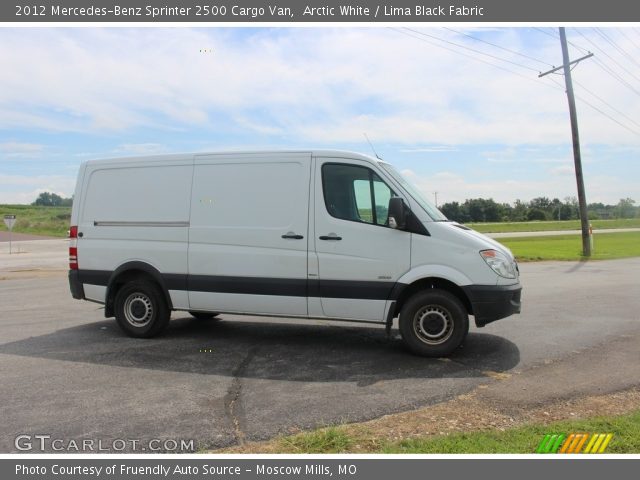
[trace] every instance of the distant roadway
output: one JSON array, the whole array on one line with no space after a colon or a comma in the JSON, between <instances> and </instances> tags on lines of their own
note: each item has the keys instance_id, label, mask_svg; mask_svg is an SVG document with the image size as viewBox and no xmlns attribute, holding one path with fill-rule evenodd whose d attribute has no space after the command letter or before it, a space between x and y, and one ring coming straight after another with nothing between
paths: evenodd
<instances>
[{"instance_id":1,"label":"distant roadway","mask_svg":"<svg viewBox=\"0 0 640 480\"><path fill-rule=\"evenodd\" d=\"M489 233L484 234L493 238L527 237L546 236L573 235L580 235L582 230L558 230L556 231L544 231L522 232L511 232ZM640 228L618 228L614 229L594 229L593 231L594 235L605 233L639 232L640 232Z\"/></svg>"}]
</instances>

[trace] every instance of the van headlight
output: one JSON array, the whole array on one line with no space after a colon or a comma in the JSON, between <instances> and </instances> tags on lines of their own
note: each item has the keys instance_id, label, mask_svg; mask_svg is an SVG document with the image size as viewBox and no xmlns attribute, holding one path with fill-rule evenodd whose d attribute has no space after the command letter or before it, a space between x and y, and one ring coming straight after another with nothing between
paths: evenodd
<instances>
[{"instance_id":1,"label":"van headlight","mask_svg":"<svg viewBox=\"0 0 640 480\"><path fill-rule=\"evenodd\" d=\"M489 249L487 250L483 250L479 252L481 256L490 268L497 274L505 278L515 279L516 277L515 263L509 258L501 252L493 249Z\"/></svg>"}]
</instances>

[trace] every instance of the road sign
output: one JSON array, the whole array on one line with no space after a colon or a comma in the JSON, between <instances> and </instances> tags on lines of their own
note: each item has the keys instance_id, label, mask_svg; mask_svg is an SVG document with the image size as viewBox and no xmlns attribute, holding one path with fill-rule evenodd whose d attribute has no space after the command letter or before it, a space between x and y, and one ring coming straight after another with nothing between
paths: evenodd
<instances>
[{"instance_id":1,"label":"road sign","mask_svg":"<svg viewBox=\"0 0 640 480\"><path fill-rule=\"evenodd\" d=\"M4 215L4 222L8 229L11 231L15 223L16 219L16 215Z\"/></svg>"},{"instance_id":2,"label":"road sign","mask_svg":"<svg viewBox=\"0 0 640 480\"><path fill-rule=\"evenodd\" d=\"M7 227L8 228L10 233L9 240L9 252L11 255L12 251L12 229L15 223L16 219L16 215L12 214L6 214L8 215L4 215L4 222Z\"/></svg>"}]
</instances>

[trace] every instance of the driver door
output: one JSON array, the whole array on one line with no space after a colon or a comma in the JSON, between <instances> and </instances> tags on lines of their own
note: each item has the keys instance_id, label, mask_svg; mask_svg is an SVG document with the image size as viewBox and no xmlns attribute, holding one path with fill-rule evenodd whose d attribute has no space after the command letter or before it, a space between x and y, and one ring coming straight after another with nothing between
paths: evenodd
<instances>
[{"instance_id":1,"label":"driver door","mask_svg":"<svg viewBox=\"0 0 640 480\"><path fill-rule=\"evenodd\" d=\"M317 294L320 298L323 314L328 317L375 321L384 321L386 303L395 283L410 267L410 233L390 228L387 224L388 200L396 194L393 190L370 165L363 161L329 158L317 158L315 164L315 229L314 241L318 267L319 286Z\"/></svg>"}]
</instances>

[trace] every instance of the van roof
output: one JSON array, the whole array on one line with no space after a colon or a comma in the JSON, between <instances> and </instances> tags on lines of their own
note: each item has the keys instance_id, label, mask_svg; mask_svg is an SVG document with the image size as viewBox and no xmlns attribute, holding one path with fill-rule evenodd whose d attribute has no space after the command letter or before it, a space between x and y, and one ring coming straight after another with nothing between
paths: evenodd
<instances>
[{"instance_id":1,"label":"van roof","mask_svg":"<svg viewBox=\"0 0 640 480\"><path fill-rule=\"evenodd\" d=\"M177 160L192 156L225 155L244 155L267 154L274 154L285 153L289 154L300 153L307 153L316 156L345 157L363 160L372 163L376 163L383 160L376 159L368 155L356 152L343 150L317 149L276 149L272 150L241 150L190 152L170 154L118 157L90 160L84 163L90 165L108 163L125 163L135 161L139 161L148 162Z\"/></svg>"}]
</instances>

